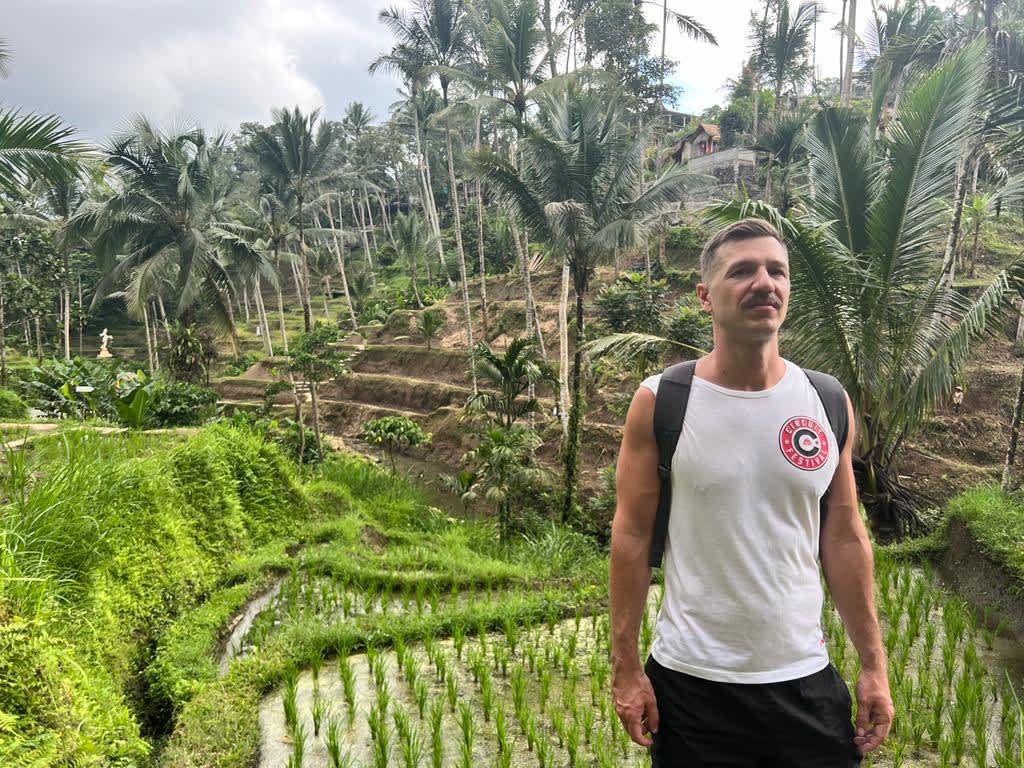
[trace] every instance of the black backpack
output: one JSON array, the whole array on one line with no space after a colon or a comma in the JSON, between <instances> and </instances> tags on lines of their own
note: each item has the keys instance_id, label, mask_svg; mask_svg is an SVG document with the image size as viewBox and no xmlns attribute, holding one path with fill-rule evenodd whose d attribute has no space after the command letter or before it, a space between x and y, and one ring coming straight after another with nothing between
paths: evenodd
<instances>
[{"instance_id":1,"label":"black backpack","mask_svg":"<svg viewBox=\"0 0 1024 768\"><path fill-rule=\"evenodd\" d=\"M690 392L696 361L686 361L669 367L663 373L656 397L654 416L654 430L659 452L660 493L648 561L650 567L658 567L662 565L667 534L671 502L671 463L682 428ZM846 395L842 386L834 376L802 368L819 396L833 432L838 439L840 451L845 445L849 427ZM828 491L821 500L822 523L827 511Z\"/></svg>"}]
</instances>

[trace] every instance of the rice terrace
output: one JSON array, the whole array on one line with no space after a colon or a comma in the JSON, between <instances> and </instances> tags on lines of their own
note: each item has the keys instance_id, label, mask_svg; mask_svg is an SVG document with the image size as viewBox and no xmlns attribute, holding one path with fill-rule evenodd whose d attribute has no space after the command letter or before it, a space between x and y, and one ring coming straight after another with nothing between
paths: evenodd
<instances>
[{"instance_id":1,"label":"rice terrace","mask_svg":"<svg viewBox=\"0 0 1024 768\"><path fill-rule=\"evenodd\" d=\"M1019 0L743 0L713 5L677 0L285 0L236 9L229 3L113 14L102 0L57 1L45 12L15 0L0 26L0 768L593 768L727 765L1024 768L1024 242L1024 3Z\"/></svg>"}]
</instances>

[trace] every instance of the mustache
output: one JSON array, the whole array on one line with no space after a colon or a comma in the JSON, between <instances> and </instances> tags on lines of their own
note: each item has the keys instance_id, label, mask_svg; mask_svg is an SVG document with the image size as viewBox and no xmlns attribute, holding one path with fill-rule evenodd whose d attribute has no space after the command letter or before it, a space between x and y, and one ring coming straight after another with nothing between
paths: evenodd
<instances>
[{"instance_id":1,"label":"mustache","mask_svg":"<svg viewBox=\"0 0 1024 768\"><path fill-rule=\"evenodd\" d=\"M743 303L743 308L749 308L766 304L768 304L777 309L780 309L782 304L780 299L773 294L767 294L752 297Z\"/></svg>"}]
</instances>

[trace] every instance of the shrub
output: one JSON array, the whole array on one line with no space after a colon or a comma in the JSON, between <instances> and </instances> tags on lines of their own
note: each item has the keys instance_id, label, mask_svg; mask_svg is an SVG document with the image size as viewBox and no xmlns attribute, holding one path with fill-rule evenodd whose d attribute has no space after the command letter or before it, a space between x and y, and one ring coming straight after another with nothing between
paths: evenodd
<instances>
[{"instance_id":1,"label":"shrub","mask_svg":"<svg viewBox=\"0 0 1024 768\"><path fill-rule=\"evenodd\" d=\"M200 425L215 415L218 397L216 391L183 381L160 385L155 389L153 401L150 407L149 422L152 426L163 427L190 426Z\"/></svg>"},{"instance_id":2,"label":"shrub","mask_svg":"<svg viewBox=\"0 0 1024 768\"><path fill-rule=\"evenodd\" d=\"M609 327L612 332L624 332L659 333L661 329L661 312L667 286L665 280L654 280L649 282L646 275L638 272L627 272L622 274L618 280L601 290L595 301L599 309L601 318Z\"/></svg>"},{"instance_id":3,"label":"shrub","mask_svg":"<svg viewBox=\"0 0 1024 768\"><path fill-rule=\"evenodd\" d=\"M665 336L673 341L703 350L711 349L711 317L697 305L695 300L689 297L679 300L667 318ZM684 350L677 347L672 349L673 356L680 354L683 359L693 359L699 355L694 349Z\"/></svg>"},{"instance_id":4,"label":"shrub","mask_svg":"<svg viewBox=\"0 0 1024 768\"><path fill-rule=\"evenodd\" d=\"M430 433L425 433L417 423L404 416L387 416L369 421L364 425L363 436L368 443L383 447L388 457L392 472L395 472L395 453L400 450L429 444L431 437Z\"/></svg>"},{"instance_id":5,"label":"shrub","mask_svg":"<svg viewBox=\"0 0 1024 768\"><path fill-rule=\"evenodd\" d=\"M682 225L669 228L666 238L666 248L682 251L688 255L698 255L702 250L706 236L698 227Z\"/></svg>"},{"instance_id":6,"label":"shrub","mask_svg":"<svg viewBox=\"0 0 1024 768\"><path fill-rule=\"evenodd\" d=\"M29 410L27 405L18 394L8 389L4 389L0 388L0 420L23 420L29 418Z\"/></svg>"}]
</instances>

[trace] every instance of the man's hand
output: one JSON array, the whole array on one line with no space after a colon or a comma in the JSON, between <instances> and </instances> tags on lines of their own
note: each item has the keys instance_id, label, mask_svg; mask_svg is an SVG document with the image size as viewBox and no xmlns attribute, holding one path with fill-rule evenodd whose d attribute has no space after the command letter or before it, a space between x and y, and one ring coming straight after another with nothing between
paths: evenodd
<instances>
[{"instance_id":1,"label":"man's hand","mask_svg":"<svg viewBox=\"0 0 1024 768\"><path fill-rule=\"evenodd\" d=\"M648 678L644 672L639 669L634 673L614 681L612 686L614 706L616 713L633 742L648 748L653 742L648 733L657 733L659 717L654 691Z\"/></svg>"},{"instance_id":2,"label":"man's hand","mask_svg":"<svg viewBox=\"0 0 1024 768\"><path fill-rule=\"evenodd\" d=\"M862 755L873 751L882 743L889 733L894 713L885 667L878 669L862 669L856 688L858 708L856 717L854 742Z\"/></svg>"}]
</instances>

